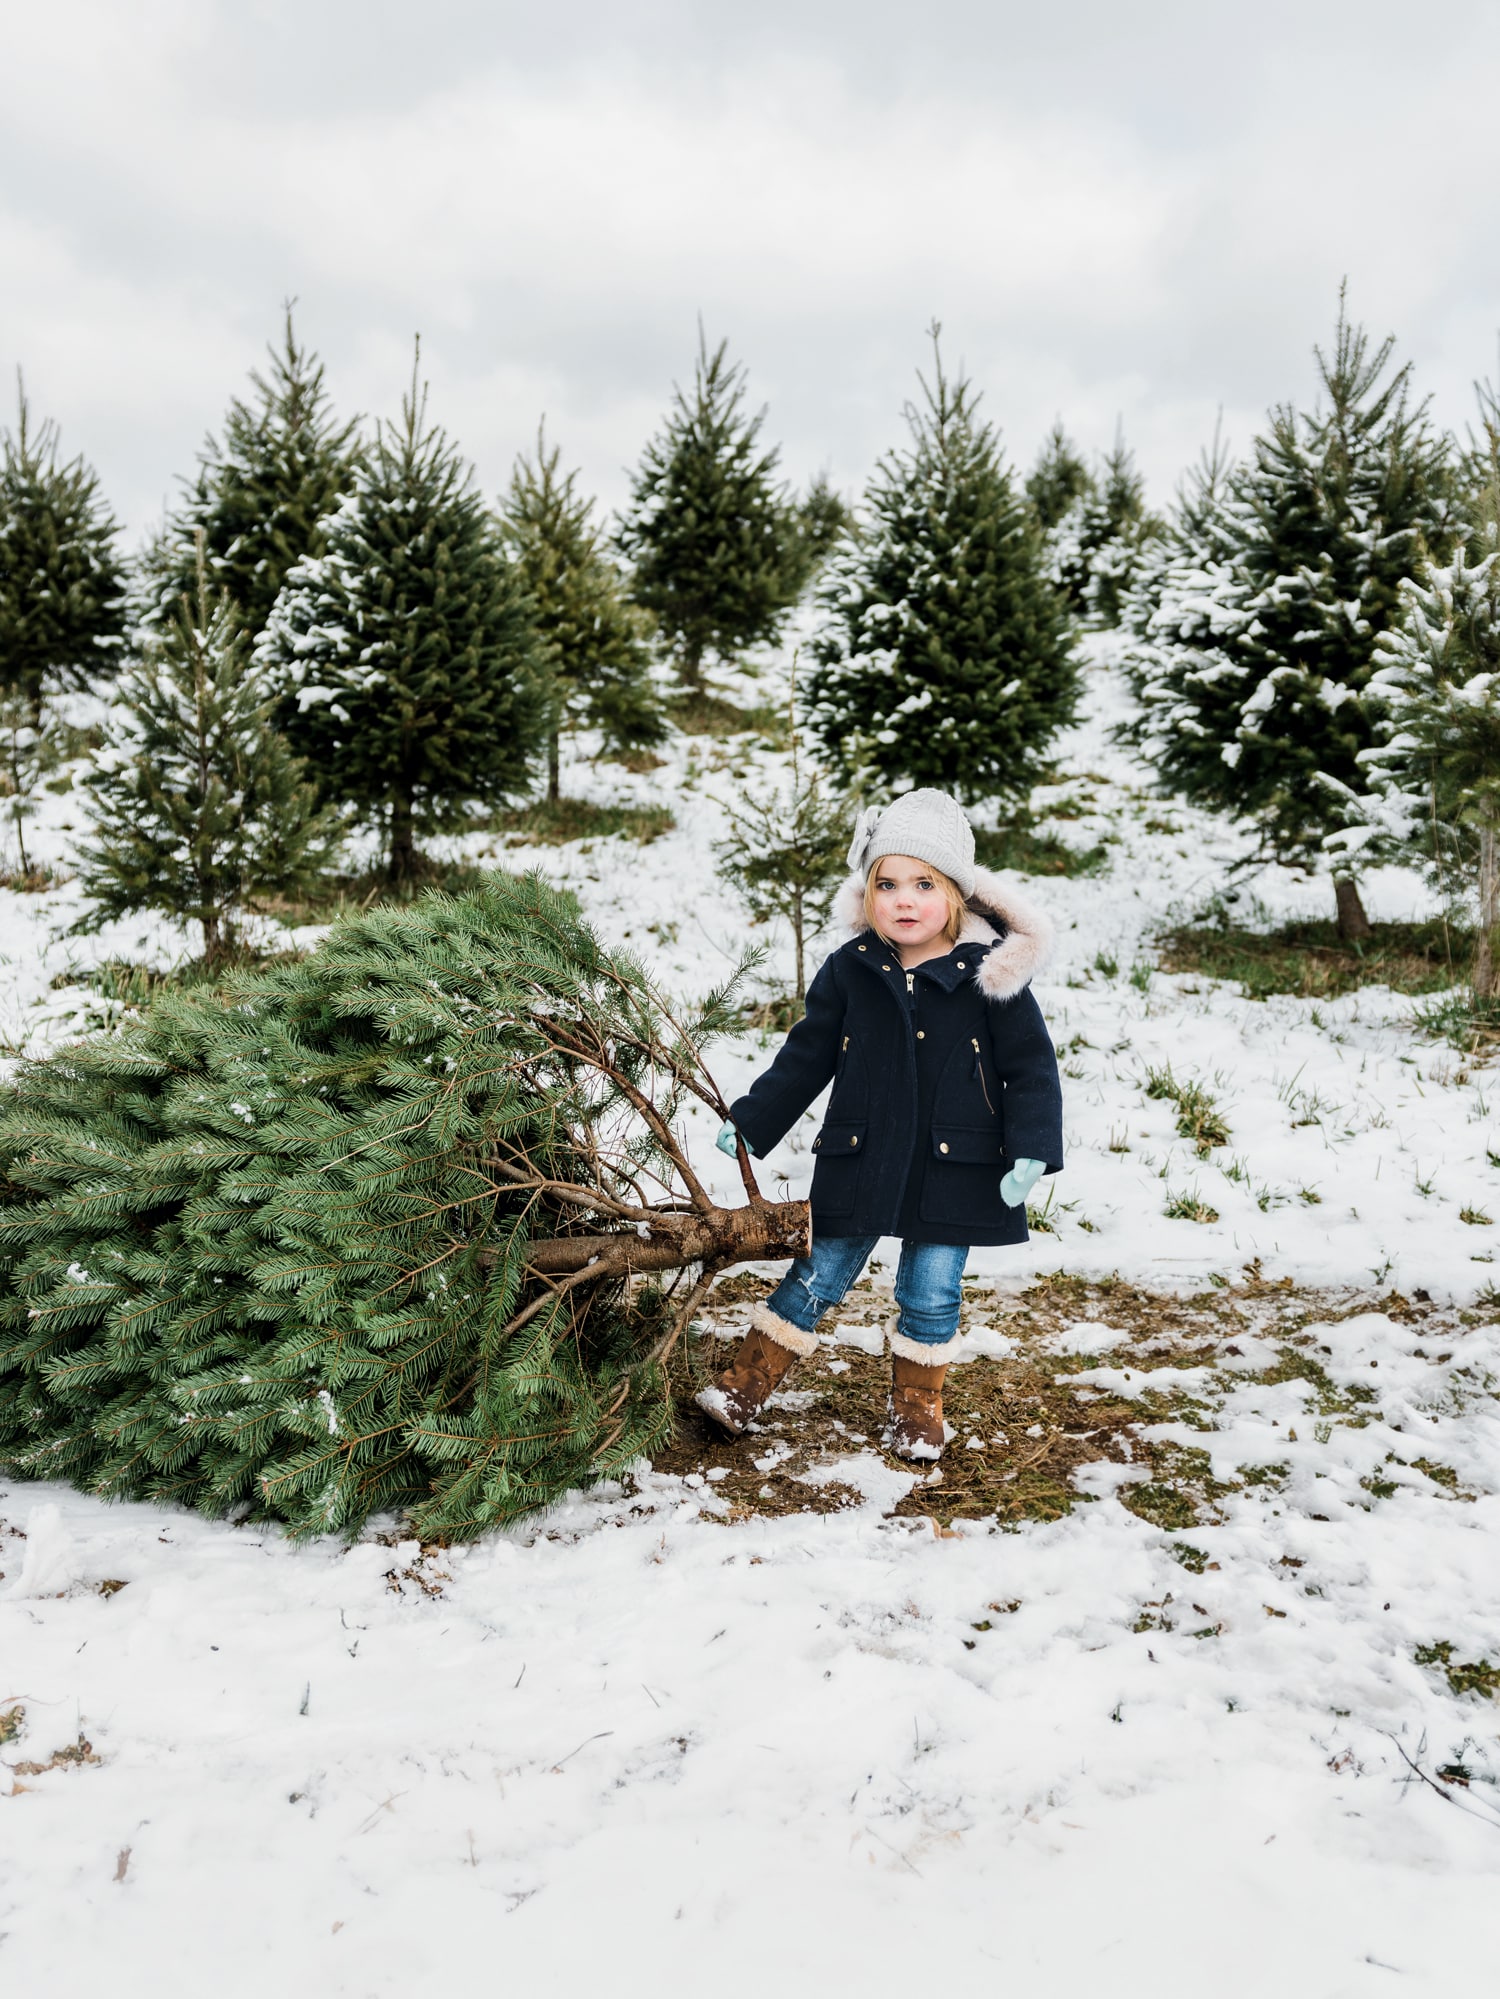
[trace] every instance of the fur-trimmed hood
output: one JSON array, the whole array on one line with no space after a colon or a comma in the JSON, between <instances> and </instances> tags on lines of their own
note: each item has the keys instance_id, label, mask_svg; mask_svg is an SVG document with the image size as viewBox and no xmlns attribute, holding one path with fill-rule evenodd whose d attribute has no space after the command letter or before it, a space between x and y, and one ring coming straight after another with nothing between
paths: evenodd
<instances>
[{"instance_id":1,"label":"fur-trimmed hood","mask_svg":"<svg viewBox=\"0 0 1500 1999\"><path fill-rule=\"evenodd\" d=\"M999 1001L1009 999L1026 987L1047 966L1054 948L1053 922L1037 907L984 867L976 867L975 891L968 899L969 912L957 943L988 946L975 971L975 982L988 998ZM860 870L848 875L835 900L834 918L852 936L867 932L870 927L864 910L865 874Z\"/></svg>"}]
</instances>

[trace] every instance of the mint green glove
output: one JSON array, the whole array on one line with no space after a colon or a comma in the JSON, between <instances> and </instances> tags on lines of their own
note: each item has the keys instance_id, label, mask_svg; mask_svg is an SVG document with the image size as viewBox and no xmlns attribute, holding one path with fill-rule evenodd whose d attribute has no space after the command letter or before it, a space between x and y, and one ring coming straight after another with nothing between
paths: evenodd
<instances>
[{"instance_id":1,"label":"mint green glove","mask_svg":"<svg viewBox=\"0 0 1500 1999\"><path fill-rule=\"evenodd\" d=\"M726 1151L732 1160L736 1156L736 1146L740 1132L732 1120L726 1117L714 1142L721 1151ZM747 1138L743 1146L753 1159L757 1159L761 1155Z\"/></svg>"},{"instance_id":2,"label":"mint green glove","mask_svg":"<svg viewBox=\"0 0 1500 1999\"><path fill-rule=\"evenodd\" d=\"M1000 1183L1000 1195L1007 1206L1016 1207L1024 1204L1032 1188L1045 1171L1045 1162L1027 1158L1018 1158L1010 1171L1005 1174Z\"/></svg>"}]
</instances>

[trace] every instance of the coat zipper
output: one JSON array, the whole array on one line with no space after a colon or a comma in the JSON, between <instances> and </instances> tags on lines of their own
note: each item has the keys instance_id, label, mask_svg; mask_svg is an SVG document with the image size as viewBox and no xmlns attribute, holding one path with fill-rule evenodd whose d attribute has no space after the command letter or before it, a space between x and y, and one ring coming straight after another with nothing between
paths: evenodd
<instances>
[{"instance_id":1,"label":"coat zipper","mask_svg":"<svg viewBox=\"0 0 1500 1999\"><path fill-rule=\"evenodd\" d=\"M979 1042L975 1037L971 1042L975 1057L975 1074L980 1082L986 1105L993 1117L994 1113L994 1107L989 1098L984 1073Z\"/></svg>"}]
</instances>

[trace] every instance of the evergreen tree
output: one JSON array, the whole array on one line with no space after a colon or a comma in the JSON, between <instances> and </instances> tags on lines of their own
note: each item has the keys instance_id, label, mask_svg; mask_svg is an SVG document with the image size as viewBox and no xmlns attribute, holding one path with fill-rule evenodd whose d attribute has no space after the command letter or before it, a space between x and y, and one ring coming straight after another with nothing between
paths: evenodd
<instances>
[{"instance_id":1,"label":"evergreen tree","mask_svg":"<svg viewBox=\"0 0 1500 1999\"><path fill-rule=\"evenodd\" d=\"M701 330L692 394L677 388L664 429L647 445L618 534L619 545L632 565L631 588L635 601L654 614L688 687L700 687L705 658L729 659L744 647L776 637L797 594L796 523L776 475L779 452L759 446L764 413L745 414L745 369L728 361L725 341L710 356Z\"/></svg>"},{"instance_id":2,"label":"evergreen tree","mask_svg":"<svg viewBox=\"0 0 1500 1999\"><path fill-rule=\"evenodd\" d=\"M315 786L272 722L273 697L250 658L248 640L227 597L210 589L207 561L200 544L196 595L181 600L175 620L123 677L105 744L82 788L91 835L79 847L79 874L91 908L77 928L89 931L123 915L147 909L201 925L205 960L216 961L234 950L236 916L256 894L299 893L313 886L328 857L332 814L317 807Z\"/></svg>"},{"instance_id":3,"label":"evergreen tree","mask_svg":"<svg viewBox=\"0 0 1500 1999\"><path fill-rule=\"evenodd\" d=\"M285 725L295 748L308 757L327 795L385 830L390 881L404 890L416 880L418 835L462 828L474 805L494 807L525 787L546 723L545 669L522 587L462 458L442 430L426 423L426 397L414 373L400 423L383 425L337 512L322 525L326 550L291 569L256 652L282 689Z\"/></svg>"},{"instance_id":4,"label":"evergreen tree","mask_svg":"<svg viewBox=\"0 0 1500 1999\"><path fill-rule=\"evenodd\" d=\"M605 953L569 899L532 878L498 875L460 900L434 895L343 921L309 958L231 979L224 990L167 988L136 1020L21 1070L0 1092L0 1466L5 1476L66 1479L92 1493L253 1512L302 1533L356 1532L373 1511L398 1509L420 1535L466 1538L627 1467L671 1428L663 1369L713 1277L728 1264L806 1250L806 1203L765 1203L744 1163L747 1206L717 1208L686 1161L673 1126L691 1099L727 1116L700 1050L732 1021L732 986L674 1019L631 958Z\"/></svg>"},{"instance_id":5,"label":"evergreen tree","mask_svg":"<svg viewBox=\"0 0 1500 1999\"><path fill-rule=\"evenodd\" d=\"M1376 643L1375 665L1364 695L1376 742L1358 754L1367 789L1359 790L1327 773L1323 779L1346 823L1324 842L1337 862L1391 860L1422 869L1443 889L1477 890L1478 918L1474 989L1481 1001L1500 995L1500 639L1500 411L1487 389L1480 390L1486 436L1470 461L1485 477L1470 499L1471 530L1448 560L1403 583L1400 616Z\"/></svg>"},{"instance_id":6,"label":"evergreen tree","mask_svg":"<svg viewBox=\"0 0 1500 1999\"><path fill-rule=\"evenodd\" d=\"M993 795L1021 804L1043 772L1049 743L1074 712L1079 683L1066 607L1044 574L1041 536L1031 509L1016 491L992 427L980 420L970 383L945 375L934 329L935 380L922 380L923 405L906 409L912 442L883 459L866 493L859 538L848 537L829 566L818 596L824 619L811 647L816 664L809 683L809 726L833 760L852 776L882 785L938 785L969 799Z\"/></svg>"},{"instance_id":7,"label":"evergreen tree","mask_svg":"<svg viewBox=\"0 0 1500 1999\"><path fill-rule=\"evenodd\" d=\"M617 573L604 552L592 518L593 503L575 492L575 472L560 476L558 447L548 448L540 429L535 462L518 456L501 518L502 529L530 603L538 639L545 653L548 695L548 798L559 799L559 736L565 726L584 723L600 731L611 748L646 746L662 740L666 725L652 680L646 616L623 598Z\"/></svg>"},{"instance_id":8,"label":"evergreen tree","mask_svg":"<svg viewBox=\"0 0 1500 1999\"><path fill-rule=\"evenodd\" d=\"M268 346L269 373L251 372L252 399L232 399L220 439L208 436L186 498L145 553L135 592L136 613L143 624L162 626L174 620L182 597L196 594L196 544L201 534L213 587L227 592L252 639L262 631L288 572L299 560L322 552L322 526L350 484L357 451L355 421L340 422L333 414L320 358L296 339L291 306L287 306L280 348Z\"/></svg>"},{"instance_id":9,"label":"evergreen tree","mask_svg":"<svg viewBox=\"0 0 1500 1999\"><path fill-rule=\"evenodd\" d=\"M1043 530L1049 532L1056 528L1075 503L1093 496L1095 488L1093 475L1087 463L1067 435L1061 423L1057 420L1045 440L1035 465L1025 482L1026 495Z\"/></svg>"},{"instance_id":10,"label":"evergreen tree","mask_svg":"<svg viewBox=\"0 0 1500 1999\"><path fill-rule=\"evenodd\" d=\"M1325 398L1311 414L1280 407L1213 513L1183 630L1172 629L1182 605L1165 603L1153 625L1152 656L1142 672L1142 739L1165 784L1199 803L1229 811L1258 825L1266 851L1292 863L1316 863L1337 815L1320 771L1349 787L1359 778L1358 753L1372 742L1365 694L1379 638L1398 610L1401 582L1419 568L1429 543L1440 552L1449 530L1447 447L1409 396L1410 367L1390 370L1392 339L1374 349L1341 308L1333 356L1317 351ZM1341 930L1356 937L1369 930L1352 876L1335 873Z\"/></svg>"},{"instance_id":11,"label":"evergreen tree","mask_svg":"<svg viewBox=\"0 0 1500 1999\"><path fill-rule=\"evenodd\" d=\"M799 600L816 579L837 545L853 524L853 514L829 482L826 473L820 472L792 509L788 545L789 568L786 589L789 600Z\"/></svg>"},{"instance_id":12,"label":"evergreen tree","mask_svg":"<svg viewBox=\"0 0 1500 1999\"><path fill-rule=\"evenodd\" d=\"M794 954L794 997L800 1006L806 995L806 942L828 919L836 890L844 877L851 811L825 774L806 759L798 726L795 665L788 697L789 763L784 783L755 779L739 805L727 805L731 834L714 848L720 876L737 890L754 919L782 918L791 930Z\"/></svg>"},{"instance_id":13,"label":"evergreen tree","mask_svg":"<svg viewBox=\"0 0 1500 1999\"><path fill-rule=\"evenodd\" d=\"M1049 536L1052 575L1077 615L1095 629L1111 629L1120 623L1123 604L1148 547L1161 533L1161 524L1146 511L1144 483L1121 434L1103 461L1099 478L1068 506Z\"/></svg>"},{"instance_id":14,"label":"evergreen tree","mask_svg":"<svg viewBox=\"0 0 1500 1999\"><path fill-rule=\"evenodd\" d=\"M0 446L0 686L24 694L37 721L46 688L87 689L93 677L115 665L123 628L123 572L117 550L118 526L99 493L96 473L80 458L58 463L58 432L50 420L33 430L23 382L18 374L18 424Z\"/></svg>"}]
</instances>

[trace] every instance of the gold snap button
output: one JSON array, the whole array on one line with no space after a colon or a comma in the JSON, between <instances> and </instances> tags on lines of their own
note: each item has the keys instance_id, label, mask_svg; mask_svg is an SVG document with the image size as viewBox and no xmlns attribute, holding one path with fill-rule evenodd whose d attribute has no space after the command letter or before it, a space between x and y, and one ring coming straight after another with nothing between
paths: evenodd
<instances>
[{"instance_id":1,"label":"gold snap button","mask_svg":"<svg viewBox=\"0 0 1500 1999\"><path fill-rule=\"evenodd\" d=\"M821 1136L820 1138L815 1139L813 1149L819 1149L821 1145Z\"/></svg>"},{"instance_id":2,"label":"gold snap button","mask_svg":"<svg viewBox=\"0 0 1500 1999\"><path fill-rule=\"evenodd\" d=\"M941 1153L946 1154L949 1152L949 1145L945 1142L940 1142L939 1149Z\"/></svg>"},{"instance_id":3,"label":"gold snap button","mask_svg":"<svg viewBox=\"0 0 1500 1999\"><path fill-rule=\"evenodd\" d=\"M891 967L887 964L881 966L882 971L890 971Z\"/></svg>"},{"instance_id":4,"label":"gold snap button","mask_svg":"<svg viewBox=\"0 0 1500 1999\"><path fill-rule=\"evenodd\" d=\"M965 961L957 961L957 969L961 970L966 969L966 965Z\"/></svg>"},{"instance_id":5,"label":"gold snap button","mask_svg":"<svg viewBox=\"0 0 1500 1999\"><path fill-rule=\"evenodd\" d=\"M917 1030L916 1034L916 1038L921 1039L925 1038L925 1031L921 1030Z\"/></svg>"},{"instance_id":6,"label":"gold snap button","mask_svg":"<svg viewBox=\"0 0 1500 1999\"><path fill-rule=\"evenodd\" d=\"M867 947L861 944L857 948L860 953L864 953Z\"/></svg>"},{"instance_id":7,"label":"gold snap button","mask_svg":"<svg viewBox=\"0 0 1500 1999\"><path fill-rule=\"evenodd\" d=\"M858 1140L857 1136L851 1136L850 1142L851 1146L857 1146Z\"/></svg>"}]
</instances>

